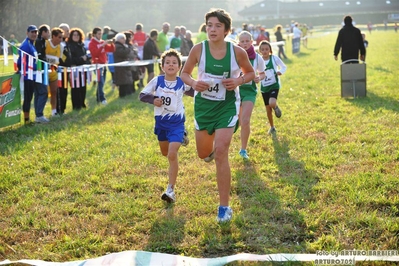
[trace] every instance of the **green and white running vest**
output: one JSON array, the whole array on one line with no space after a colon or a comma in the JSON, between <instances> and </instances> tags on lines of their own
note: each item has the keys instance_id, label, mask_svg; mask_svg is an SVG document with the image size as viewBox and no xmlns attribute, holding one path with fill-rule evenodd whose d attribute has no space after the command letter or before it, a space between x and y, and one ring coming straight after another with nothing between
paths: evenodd
<instances>
[{"instance_id":1,"label":"green and white running vest","mask_svg":"<svg viewBox=\"0 0 399 266\"><path fill-rule=\"evenodd\" d=\"M270 91L272 90L279 89L280 87L278 76L274 67L273 60L273 55L270 55L269 63L268 61L266 64L265 69L265 73L266 77L261 82L261 92L265 93Z\"/></svg>"},{"instance_id":2,"label":"green and white running vest","mask_svg":"<svg viewBox=\"0 0 399 266\"><path fill-rule=\"evenodd\" d=\"M210 53L208 40L202 42L202 50L199 63L198 64L198 80L204 81L210 84L208 90L201 92L195 92L195 101L194 106L196 123L201 124L216 120L226 116L233 117L239 114L240 100L239 91L238 87L231 91L227 91L221 82L224 78L235 78L239 77L241 70L237 62L234 50L234 45L230 42L226 42L226 53L225 57L219 60L215 59ZM231 123L227 126L235 126L235 118L231 118Z\"/></svg>"}]
</instances>

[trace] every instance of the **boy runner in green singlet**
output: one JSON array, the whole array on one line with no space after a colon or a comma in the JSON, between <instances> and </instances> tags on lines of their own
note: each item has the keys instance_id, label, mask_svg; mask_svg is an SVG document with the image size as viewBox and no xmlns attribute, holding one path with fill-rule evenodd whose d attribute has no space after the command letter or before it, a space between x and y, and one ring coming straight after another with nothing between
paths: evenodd
<instances>
[{"instance_id":1,"label":"boy runner in green singlet","mask_svg":"<svg viewBox=\"0 0 399 266\"><path fill-rule=\"evenodd\" d=\"M229 196L231 184L231 173L228 158L228 152L232 137L237 125L240 102L238 86L254 79L255 75L253 68L249 61L247 54L242 48L224 40L231 29L231 17L227 12L221 9L208 11L205 17L208 39L195 45L192 49L180 76L184 82L195 90L194 107L195 114L196 140L198 156L208 162L215 158L216 164L216 171L219 194L219 204L217 220L222 223L232 220L232 211L229 205ZM198 63L198 80L191 78L192 71Z\"/></svg>"}]
</instances>

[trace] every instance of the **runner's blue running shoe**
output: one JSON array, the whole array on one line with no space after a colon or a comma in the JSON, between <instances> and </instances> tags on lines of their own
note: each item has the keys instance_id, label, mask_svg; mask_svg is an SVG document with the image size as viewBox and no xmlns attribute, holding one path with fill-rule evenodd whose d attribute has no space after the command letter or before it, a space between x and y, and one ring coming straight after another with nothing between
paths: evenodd
<instances>
[{"instance_id":1,"label":"runner's blue running shoe","mask_svg":"<svg viewBox=\"0 0 399 266\"><path fill-rule=\"evenodd\" d=\"M231 208L228 206L219 206L218 211L218 215L217 220L219 223L228 222L232 219L233 212Z\"/></svg>"},{"instance_id":2,"label":"runner's blue running shoe","mask_svg":"<svg viewBox=\"0 0 399 266\"><path fill-rule=\"evenodd\" d=\"M249 157L246 150L242 150L242 148L239 153L239 154L243 159L248 160L249 158Z\"/></svg>"}]
</instances>

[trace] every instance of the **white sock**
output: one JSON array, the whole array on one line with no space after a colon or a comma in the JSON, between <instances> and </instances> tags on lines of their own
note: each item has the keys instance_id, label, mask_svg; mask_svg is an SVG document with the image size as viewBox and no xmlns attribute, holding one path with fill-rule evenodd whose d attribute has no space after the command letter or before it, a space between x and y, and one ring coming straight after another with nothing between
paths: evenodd
<instances>
[{"instance_id":1,"label":"white sock","mask_svg":"<svg viewBox=\"0 0 399 266\"><path fill-rule=\"evenodd\" d=\"M56 114L57 112L57 110L56 109L52 109L52 115Z\"/></svg>"},{"instance_id":2,"label":"white sock","mask_svg":"<svg viewBox=\"0 0 399 266\"><path fill-rule=\"evenodd\" d=\"M167 191L173 191L174 189L174 185L170 184L168 184Z\"/></svg>"}]
</instances>

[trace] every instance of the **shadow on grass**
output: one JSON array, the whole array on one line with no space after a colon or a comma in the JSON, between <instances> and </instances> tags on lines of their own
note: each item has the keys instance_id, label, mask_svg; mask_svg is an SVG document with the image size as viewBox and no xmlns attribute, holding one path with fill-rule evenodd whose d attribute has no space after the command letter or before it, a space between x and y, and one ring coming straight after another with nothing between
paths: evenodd
<instances>
[{"instance_id":1,"label":"shadow on grass","mask_svg":"<svg viewBox=\"0 0 399 266\"><path fill-rule=\"evenodd\" d=\"M392 74L393 72L390 70L386 68L379 66L375 67L371 67L371 69L375 71L388 73Z\"/></svg>"},{"instance_id":2,"label":"shadow on grass","mask_svg":"<svg viewBox=\"0 0 399 266\"><path fill-rule=\"evenodd\" d=\"M378 109L382 108L386 110L394 111L395 112L399 112L399 100L389 97L381 97L381 96L368 91L366 97L358 98L345 98L346 101L352 103L352 104L364 109L364 110L368 112L372 112Z\"/></svg>"},{"instance_id":3,"label":"shadow on grass","mask_svg":"<svg viewBox=\"0 0 399 266\"><path fill-rule=\"evenodd\" d=\"M290 185L294 185L297 189L296 197L298 200L298 207L304 207L312 198L312 189L314 185L318 182L319 178L317 174L306 169L304 163L291 158L289 153L290 149L288 141L285 137L280 137L276 136L278 137L273 137L274 157L279 169L280 182L284 184Z\"/></svg>"},{"instance_id":4,"label":"shadow on grass","mask_svg":"<svg viewBox=\"0 0 399 266\"><path fill-rule=\"evenodd\" d=\"M312 54L310 53L309 53L301 51L301 52L293 54L293 56L296 56L297 58L301 58L310 56Z\"/></svg>"},{"instance_id":5,"label":"shadow on grass","mask_svg":"<svg viewBox=\"0 0 399 266\"><path fill-rule=\"evenodd\" d=\"M287 59L283 59L281 60L285 63L283 64L289 65L293 63L293 61L289 58L285 58Z\"/></svg>"},{"instance_id":6,"label":"shadow on grass","mask_svg":"<svg viewBox=\"0 0 399 266\"><path fill-rule=\"evenodd\" d=\"M249 161L244 164L240 170L238 170L235 178L237 181L236 190L242 206L242 214L235 218L235 223L241 232L244 245L242 252L250 252L259 254L282 253L304 253L306 249L305 245L305 241L311 241L312 237L308 233L302 210L312 201L312 188L318 181L318 176L313 172L306 170L304 163L291 158L289 152L290 150L289 143L284 137L276 138L273 139L274 161L272 157L270 165L256 165ZM270 153L270 148L268 147L266 152Z\"/></svg>"},{"instance_id":7,"label":"shadow on grass","mask_svg":"<svg viewBox=\"0 0 399 266\"><path fill-rule=\"evenodd\" d=\"M174 204L168 204L156 221L152 225L151 229L148 233L150 236L147 244L144 250L150 252L156 252L179 255L185 252L180 247L183 240L184 240L185 234L184 226L186 222L184 218L179 216L174 215Z\"/></svg>"}]
</instances>

